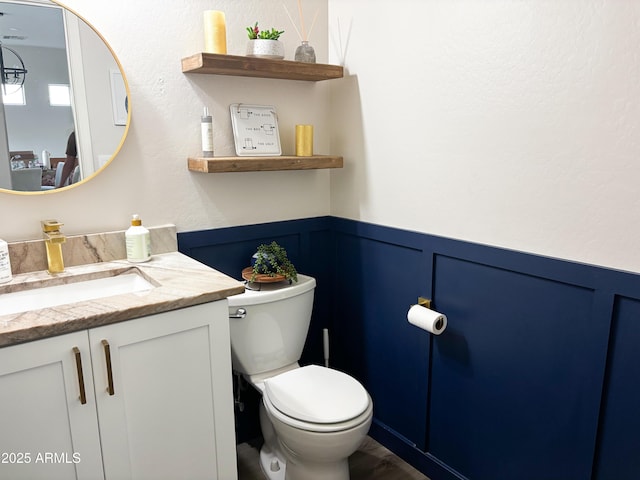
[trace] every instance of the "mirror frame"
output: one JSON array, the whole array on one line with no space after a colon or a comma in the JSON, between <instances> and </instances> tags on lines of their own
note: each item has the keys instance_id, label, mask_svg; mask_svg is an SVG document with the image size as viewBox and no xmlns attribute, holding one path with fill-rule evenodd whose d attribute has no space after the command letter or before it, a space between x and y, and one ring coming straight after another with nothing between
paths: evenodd
<instances>
[{"instance_id":1,"label":"mirror frame","mask_svg":"<svg viewBox=\"0 0 640 480\"><path fill-rule=\"evenodd\" d=\"M121 74L127 97L127 118L125 128L117 147L106 162L99 168L92 173L76 183L59 188L37 191L19 191L0 188L0 193L11 194L25 196L48 195L71 190L76 187L82 185L91 180L109 166L120 151L128 135L131 122L132 111L130 89L127 78L121 63L110 44L106 40L102 34L89 22L81 15L57 0L48 0L49 3L54 4L67 11L73 14L80 20L84 22L98 37L104 44L111 54ZM39 2L44 5L46 3L36 1L30 3L36 6Z\"/></svg>"}]
</instances>

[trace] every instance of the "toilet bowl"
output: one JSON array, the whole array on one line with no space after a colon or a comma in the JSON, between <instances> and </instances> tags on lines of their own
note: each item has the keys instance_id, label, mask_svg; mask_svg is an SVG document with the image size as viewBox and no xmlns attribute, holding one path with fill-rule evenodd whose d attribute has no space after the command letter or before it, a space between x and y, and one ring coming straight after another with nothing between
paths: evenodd
<instances>
[{"instance_id":1,"label":"toilet bowl","mask_svg":"<svg viewBox=\"0 0 640 480\"><path fill-rule=\"evenodd\" d=\"M291 285L286 283L265 285L260 291L250 291L228 298L233 368L261 393L260 420L264 443L260 453L260 461L263 472L271 480L349 480L348 458L360 446L370 427L373 414L373 403L365 389L356 379L341 371L315 365L299 366L298 362L305 342L311 317L315 279L299 274L297 282Z\"/></svg>"},{"instance_id":2,"label":"toilet bowl","mask_svg":"<svg viewBox=\"0 0 640 480\"><path fill-rule=\"evenodd\" d=\"M261 465L267 476L274 479L279 477L271 475L274 465L284 463L288 479L323 480L349 480L348 458L360 446L370 427L373 411L373 405L371 399L361 384L347 374L324 367L310 365L289 371L267 380L263 394L262 409L275 433L266 449L272 455L261 455Z\"/></svg>"}]
</instances>

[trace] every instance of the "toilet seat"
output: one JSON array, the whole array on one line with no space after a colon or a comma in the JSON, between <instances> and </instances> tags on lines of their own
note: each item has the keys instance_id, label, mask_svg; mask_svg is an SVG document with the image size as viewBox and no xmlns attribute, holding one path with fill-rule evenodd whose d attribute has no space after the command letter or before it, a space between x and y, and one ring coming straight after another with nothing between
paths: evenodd
<instances>
[{"instance_id":1,"label":"toilet seat","mask_svg":"<svg viewBox=\"0 0 640 480\"><path fill-rule=\"evenodd\" d=\"M281 421L293 427L316 432L328 432L349 429L367 420L372 412L372 401L364 388L357 380L342 372L324 367L311 365L292 370L265 380L264 386L263 401L267 410Z\"/></svg>"},{"instance_id":2,"label":"toilet seat","mask_svg":"<svg viewBox=\"0 0 640 480\"><path fill-rule=\"evenodd\" d=\"M306 422L292 418L284 414L272 405L268 397L263 396L262 401L265 408L272 422L278 421L295 429L316 433L334 433L352 429L370 421L373 415L373 403L369 396L369 403L365 411L357 417L344 422L325 424L310 422Z\"/></svg>"},{"instance_id":3,"label":"toilet seat","mask_svg":"<svg viewBox=\"0 0 640 480\"><path fill-rule=\"evenodd\" d=\"M303 366L265 380L265 392L273 406L287 416L303 421L322 424L343 422L359 416L366 408L368 404L368 395L363 386L356 380L345 373L332 369L315 365Z\"/></svg>"}]
</instances>

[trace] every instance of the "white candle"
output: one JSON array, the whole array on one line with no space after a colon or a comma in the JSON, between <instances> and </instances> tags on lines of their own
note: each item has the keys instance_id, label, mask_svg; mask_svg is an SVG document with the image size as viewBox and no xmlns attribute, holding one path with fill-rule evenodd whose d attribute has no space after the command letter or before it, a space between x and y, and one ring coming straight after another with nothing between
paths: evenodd
<instances>
[{"instance_id":1,"label":"white candle","mask_svg":"<svg viewBox=\"0 0 640 480\"><path fill-rule=\"evenodd\" d=\"M208 10L204 12L205 52L210 53L227 54L226 41L226 31L225 16L224 12L215 10Z\"/></svg>"}]
</instances>

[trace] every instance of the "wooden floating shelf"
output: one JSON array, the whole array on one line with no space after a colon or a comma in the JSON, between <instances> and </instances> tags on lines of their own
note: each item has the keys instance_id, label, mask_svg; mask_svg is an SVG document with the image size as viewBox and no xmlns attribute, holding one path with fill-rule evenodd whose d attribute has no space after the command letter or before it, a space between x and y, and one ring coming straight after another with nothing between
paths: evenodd
<instances>
[{"instance_id":1,"label":"wooden floating shelf","mask_svg":"<svg viewBox=\"0 0 640 480\"><path fill-rule=\"evenodd\" d=\"M314 81L319 81L339 78L343 78L343 66L306 63L292 61L209 53L199 53L182 59L182 73L192 73L226 75L265 78Z\"/></svg>"},{"instance_id":2,"label":"wooden floating shelf","mask_svg":"<svg viewBox=\"0 0 640 480\"><path fill-rule=\"evenodd\" d=\"M198 158L188 158L188 169L192 171L204 173L238 172L265 171L298 170L337 168L343 168L343 157L339 156L317 155L307 157L296 156L252 157L242 157L238 156L228 157Z\"/></svg>"}]
</instances>

